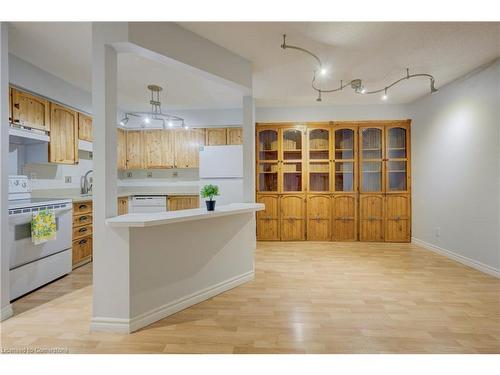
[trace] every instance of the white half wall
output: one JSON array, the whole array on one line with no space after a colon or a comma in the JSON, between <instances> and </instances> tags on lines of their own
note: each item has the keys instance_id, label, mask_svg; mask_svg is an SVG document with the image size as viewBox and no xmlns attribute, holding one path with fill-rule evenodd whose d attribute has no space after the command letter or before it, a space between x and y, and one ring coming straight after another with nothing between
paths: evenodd
<instances>
[{"instance_id":1,"label":"white half wall","mask_svg":"<svg viewBox=\"0 0 500 375\"><path fill-rule=\"evenodd\" d=\"M487 272L500 276L500 90L500 59L491 65L479 71L474 72L440 89L440 93L425 97L410 105L410 116L413 120L412 127L412 193L413 219L412 234L416 243Z\"/></svg>"}]
</instances>

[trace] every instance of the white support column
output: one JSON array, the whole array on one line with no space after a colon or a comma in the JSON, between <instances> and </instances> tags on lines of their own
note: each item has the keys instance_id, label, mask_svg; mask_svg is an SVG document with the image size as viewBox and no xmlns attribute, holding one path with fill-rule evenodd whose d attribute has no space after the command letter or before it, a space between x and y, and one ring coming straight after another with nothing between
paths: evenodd
<instances>
[{"instance_id":1,"label":"white support column","mask_svg":"<svg viewBox=\"0 0 500 375\"><path fill-rule=\"evenodd\" d=\"M244 202L255 202L255 122L255 104L253 96L244 96L243 99L243 196Z\"/></svg>"},{"instance_id":2,"label":"white support column","mask_svg":"<svg viewBox=\"0 0 500 375\"><path fill-rule=\"evenodd\" d=\"M117 52L110 43L116 29L115 25L108 23L93 23L92 30L93 57L92 62L92 82L93 128L94 149L93 156L94 171L93 254L93 314L91 328L95 330L110 330L128 332L128 325L122 323L128 321L130 308L129 281L129 240L127 231L112 229L105 224L106 219L117 215L117 148L116 144L117 122L116 118L117 110Z\"/></svg>"},{"instance_id":3,"label":"white support column","mask_svg":"<svg viewBox=\"0 0 500 375\"><path fill-rule=\"evenodd\" d=\"M5 22L0 22L0 256L0 272L1 276L0 301L1 312L0 316L0 320L4 320L12 316L12 308L10 302L9 263L8 218L8 176L9 136L8 132L9 114L9 79L8 56L8 24Z\"/></svg>"}]
</instances>

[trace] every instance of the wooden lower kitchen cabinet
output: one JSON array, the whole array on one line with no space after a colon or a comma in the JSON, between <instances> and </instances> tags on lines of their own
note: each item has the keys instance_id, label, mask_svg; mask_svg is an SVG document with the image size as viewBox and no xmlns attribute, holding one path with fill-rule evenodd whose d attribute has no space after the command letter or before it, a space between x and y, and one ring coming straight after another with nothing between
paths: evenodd
<instances>
[{"instance_id":1,"label":"wooden lower kitchen cabinet","mask_svg":"<svg viewBox=\"0 0 500 375\"><path fill-rule=\"evenodd\" d=\"M307 240L316 241L330 241L331 239L331 197L328 195L321 195L309 195L307 198Z\"/></svg>"},{"instance_id":2,"label":"wooden lower kitchen cabinet","mask_svg":"<svg viewBox=\"0 0 500 375\"><path fill-rule=\"evenodd\" d=\"M72 249L73 269L91 261L92 259L92 239L93 241L92 233L93 229L92 218L92 210L93 206L92 201L86 201L82 202L77 202L73 203L73 236Z\"/></svg>"},{"instance_id":3,"label":"wooden lower kitchen cabinet","mask_svg":"<svg viewBox=\"0 0 500 375\"><path fill-rule=\"evenodd\" d=\"M384 241L384 198L383 194L360 194L359 203L359 237L360 241L370 241L377 242Z\"/></svg>"},{"instance_id":4,"label":"wooden lower kitchen cabinet","mask_svg":"<svg viewBox=\"0 0 500 375\"><path fill-rule=\"evenodd\" d=\"M411 215L410 194L387 194L385 198L385 242L409 242L411 237L411 226L410 219Z\"/></svg>"},{"instance_id":5,"label":"wooden lower kitchen cabinet","mask_svg":"<svg viewBox=\"0 0 500 375\"><path fill-rule=\"evenodd\" d=\"M304 194L291 194L289 195L282 195L280 199L280 236L282 241L301 241L306 239L305 231L306 205L306 199Z\"/></svg>"},{"instance_id":6,"label":"wooden lower kitchen cabinet","mask_svg":"<svg viewBox=\"0 0 500 375\"><path fill-rule=\"evenodd\" d=\"M333 223L332 232L332 240L337 241L357 241L358 237L357 230L357 198L356 194L340 194L332 196L332 219Z\"/></svg>"},{"instance_id":7,"label":"wooden lower kitchen cabinet","mask_svg":"<svg viewBox=\"0 0 500 375\"><path fill-rule=\"evenodd\" d=\"M124 215L128 213L129 199L128 197L120 197L118 198L117 207L117 214L120 215Z\"/></svg>"},{"instance_id":8,"label":"wooden lower kitchen cabinet","mask_svg":"<svg viewBox=\"0 0 500 375\"><path fill-rule=\"evenodd\" d=\"M280 199L278 195L269 195L258 195L256 199L256 203L261 203L265 205L265 210L256 212L257 226L257 239L263 241L275 241L280 240L280 228L279 221L280 211L279 207L280 203Z\"/></svg>"},{"instance_id":9,"label":"wooden lower kitchen cabinet","mask_svg":"<svg viewBox=\"0 0 500 375\"><path fill-rule=\"evenodd\" d=\"M172 211L189 209L198 208L200 207L200 200L198 195L185 195L181 196L168 196L167 201L168 211Z\"/></svg>"}]
</instances>

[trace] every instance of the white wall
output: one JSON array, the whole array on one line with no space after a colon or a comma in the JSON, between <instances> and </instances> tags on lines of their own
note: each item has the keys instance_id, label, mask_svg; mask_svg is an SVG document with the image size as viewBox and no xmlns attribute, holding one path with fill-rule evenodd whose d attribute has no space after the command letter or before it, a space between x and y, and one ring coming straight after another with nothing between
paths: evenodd
<instances>
[{"instance_id":1,"label":"white wall","mask_svg":"<svg viewBox=\"0 0 500 375\"><path fill-rule=\"evenodd\" d=\"M406 105L383 104L377 105L331 106L319 105L307 107L266 107L256 108L256 122L292 122L319 121L364 120L377 120L408 119L408 110Z\"/></svg>"},{"instance_id":2,"label":"white wall","mask_svg":"<svg viewBox=\"0 0 500 375\"><path fill-rule=\"evenodd\" d=\"M413 237L430 245L449 251L451 255L487 270L500 272L500 102L500 60L483 70L475 72L442 88L439 93L426 97L410 105L410 116L413 120L412 129Z\"/></svg>"}]
</instances>

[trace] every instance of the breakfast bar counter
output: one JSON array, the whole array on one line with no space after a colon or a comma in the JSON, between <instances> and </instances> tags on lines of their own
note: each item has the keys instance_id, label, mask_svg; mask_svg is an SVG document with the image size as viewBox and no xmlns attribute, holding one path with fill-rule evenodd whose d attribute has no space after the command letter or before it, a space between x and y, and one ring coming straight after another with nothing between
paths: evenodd
<instances>
[{"instance_id":1,"label":"breakfast bar counter","mask_svg":"<svg viewBox=\"0 0 500 375\"><path fill-rule=\"evenodd\" d=\"M91 330L103 330L127 333L137 330L177 312L254 279L254 253L256 246L256 225L255 212L264 209L264 205L255 203L236 203L217 207L214 211L209 212L204 208L145 214L133 213L107 219L106 224L113 232L115 247L121 249L114 254L117 268L112 270L115 277L107 283L112 299L102 301L109 310L119 302L124 308L120 310L120 316L101 316L95 308L91 326ZM128 287L127 292L123 294L123 287L114 287L118 279ZM111 293L114 288L119 297Z\"/></svg>"}]
</instances>

